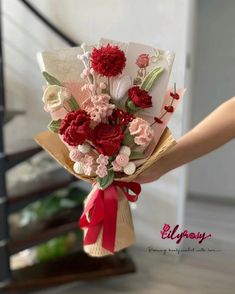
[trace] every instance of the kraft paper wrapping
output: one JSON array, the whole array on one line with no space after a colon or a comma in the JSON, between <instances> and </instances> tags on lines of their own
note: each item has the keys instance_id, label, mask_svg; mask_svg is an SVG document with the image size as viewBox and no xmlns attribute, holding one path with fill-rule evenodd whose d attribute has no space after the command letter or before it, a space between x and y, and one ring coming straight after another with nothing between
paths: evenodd
<instances>
[{"instance_id":1,"label":"kraft paper wrapping","mask_svg":"<svg viewBox=\"0 0 235 294\"><path fill-rule=\"evenodd\" d=\"M33 138L37 143L39 145L46 151L63 167L69 172L77 178L91 183L95 182L95 178L76 174L73 169L74 162L70 160L69 156L69 152L67 148L61 140L57 134L52 133L49 131L45 131L39 134ZM166 128L161 137L155 149L149 159L140 166L133 175L128 176L124 176L120 178L115 178L115 180L120 181L130 182L134 180L137 176L148 168L167 152L166 151L173 147L176 143L176 142L169 129Z\"/></svg>"},{"instance_id":2,"label":"kraft paper wrapping","mask_svg":"<svg viewBox=\"0 0 235 294\"><path fill-rule=\"evenodd\" d=\"M122 190L117 187L118 193L118 204L117 219L116 228L115 247L114 251L117 252L132 245L135 241L135 234L134 229L131 212L129 203L127 199L123 193ZM103 230L101 229L96 243L89 245L84 245L84 251L89 255L95 257L102 257L110 254L110 252L102 247L102 240ZM93 192L98 188L95 186L84 201L84 205L86 206L92 196ZM86 228L84 231L84 237L87 231Z\"/></svg>"},{"instance_id":3,"label":"kraft paper wrapping","mask_svg":"<svg viewBox=\"0 0 235 294\"><path fill-rule=\"evenodd\" d=\"M76 177L83 180L91 183L95 183L95 178L78 175L73 171L73 163L69 157L69 151L57 134L54 134L49 131L41 133L35 137L35 141L55 159L60 164L69 172ZM135 235L129 203L127 199L119 188L117 188L119 193L118 202L117 221L115 245L115 252L128 247L134 243L135 239ZM141 166L137 168L135 174L114 179L120 181L131 182L141 173L147 169L161 157L166 153L166 151L173 147L176 143L169 129L166 128L161 137L154 151L148 160ZM84 246L84 251L91 256L100 257L111 254L111 253L102 247L102 229L96 243ZM84 202L85 207L92 195L94 189L97 189L96 184ZM84 234L86 234L86 230L84 230Z\"/></svg>"}]
</instances>

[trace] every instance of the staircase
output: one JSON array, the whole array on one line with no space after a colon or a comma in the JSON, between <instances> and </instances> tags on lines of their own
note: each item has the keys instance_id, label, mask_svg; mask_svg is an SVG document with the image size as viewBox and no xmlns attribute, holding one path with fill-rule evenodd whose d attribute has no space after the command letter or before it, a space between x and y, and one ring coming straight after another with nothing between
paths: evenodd
<instances>
[{"instance_id":1,"label":"staircase","mask_svg":"<svg viewBox=\"0 0 235 294\"><path fill-rule=\"evenodd\" d=\"M33 192L15 196L8 195L6 180L6 172L41 151L41 148L33 145L23 150L8 154L4 147L4 126L17 116L24 115L24 111L19 111L6 109L4 82L4 65L2 45L3 41L2 36L2 14L1 12L0 43L0 293L4 292L9 293L25 293L34 289L40 289L80 280L87 280L134 272L135 268L134 264L125 250L112 256L101 258L91 258L82 251L68 255L53 261L43 262L17 270L11 270L9 261L11 255L59 236L76 229L78 219L82 211L81 210L71 210L69 215L65 215L60 219L51 219L49 223L30 225L22 230L20 229L9 228L8 221L9 214L17 211L29 204L37 200L47 196L54 191L67 186L77 180L72 176L68 179L58 184L52 183L50 187L38 189ZM70 46L77 46L77 43L61 31L26 0L19 0L20 4L24 6L30 13L47 27L56 36L60 38ZM51 227L50 223L56 224ZM13 232L10 237L9 231ZM2 0L0 4L2 7Z\"/></svg>"}]
</instances>

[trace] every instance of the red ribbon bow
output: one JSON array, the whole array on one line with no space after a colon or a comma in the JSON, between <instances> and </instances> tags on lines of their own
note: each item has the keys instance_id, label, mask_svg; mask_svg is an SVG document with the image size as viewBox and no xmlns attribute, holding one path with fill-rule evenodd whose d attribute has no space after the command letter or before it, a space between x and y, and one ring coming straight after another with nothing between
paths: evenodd
<instances>
[{"instance_id":1,"label":"red ribbon bow","mask_svg":"<svg viewBox=\"0 0 235 294\"><path fill-rule=\"evenodd\" d=\"M118 205L118 194L117 187L119 187L130 202L136 202L141 191L141 187L139 183L133 182L128 183L124 182L118 182L114 181L109 187L104 190L98 189L94 192L91 198L85 208L80 218L79 224L82 229L86 228L87 230L86 235L84 239L84 245L88 245L92 244L96 242L100 232L101 228L103 228L102 247L106 249L112 253L114 253L116 230L117 213ZM132 191L134 195L128 193L128 189ZM87 215L89 215L89 220L88 222Z\"/></svg>"}]
</instances>

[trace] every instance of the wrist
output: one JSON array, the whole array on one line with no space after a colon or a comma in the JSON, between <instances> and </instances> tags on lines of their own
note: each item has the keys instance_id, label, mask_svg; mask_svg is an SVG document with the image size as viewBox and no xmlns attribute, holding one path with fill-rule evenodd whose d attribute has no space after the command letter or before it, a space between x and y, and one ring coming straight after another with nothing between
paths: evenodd
<instances>
[{"instance_id":1,"label":"wrist","mask_svg":"<svg viewBox=\"0 0 235 294\"><path fill-rule=\"evenodd\" d=\"M168 157L168 153L164 155L158 160L159 161L155 164L157 164L157 166L156 170L158 178L160 178L168 172L170 171L170 169Z\"/></svg>"}]
</instances>

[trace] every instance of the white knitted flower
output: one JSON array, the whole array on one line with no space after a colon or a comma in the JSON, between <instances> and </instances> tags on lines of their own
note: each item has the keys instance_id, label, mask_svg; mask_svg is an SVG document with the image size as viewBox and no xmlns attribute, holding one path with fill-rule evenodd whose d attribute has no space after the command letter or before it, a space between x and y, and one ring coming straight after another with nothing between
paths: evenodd
<instances>
[{"instance_id":1,"label":"white knitted flower","mask_svg":"<svg viewBox=\"0 0 235 294\"><path fill-rule=\"evenodd\" d=\"M121 146L119 153L122 154L127 154L125 155L130 156L131 152L131 151L130 147L126 146Z\"/></svg>"},{"instance_id":2,"label":"white knitted flower","mask_svg":"<svg viewBox=\"0 0 235 294\"><path fill-rule=\"evenodd\" d=\"M131 77L127 75L124 75L120 77L115 77L111 79L111 83L110 92L111 96L113 99L118 101L122 99L127 92L129 88L130 88L132 84Z\"/></svg>"},{"instance_id":3,"label":"white knitted flower","mask_svg":"<svg viewBox=\"0 0 235 294\"><path fill-rule=\"evenodd\" d=\"M136 170L136 166L134 162L129 162L124 168L123 170L125 174L130 175L134 174Z\"/></svg>"},{"instance_id":4,"label":"white knitted flower","mask_svg":"<svg viewBox=\"0 0 235 294\"><path fill-rule=\"evenodd\" d=\"M91 147L89 144L85 143L81 145L77 145L79 146L77 147L80 152L84 154L88 153L89 151L90 153Z\"/></svg>"},{"instance_id":5,"label":"white knitted flower","mask_svg":"<svg viewBox=\"0 0 235 294\"><path fill-rule=\"evenodd\" d=\"M83 170L82 166L79 162L75 162L73 166L73 171L74 169L75 173L79 174L83 174Z\"/></svg>"},{"instance_id":6,"label":"white knitted flower","mask_svg":"<svg viewBox=\"0 0 235 294\"><path fill-rule=\"evenodd\" d=\"M46 111L51 112L55 111L62 107L63 107L64 102L70 98L71 96L71 95L67 89L63 87L56 85L49 85L44 92L42 99L43 103L44 101L45 109Z\"/></svg>"}]
</instances>

